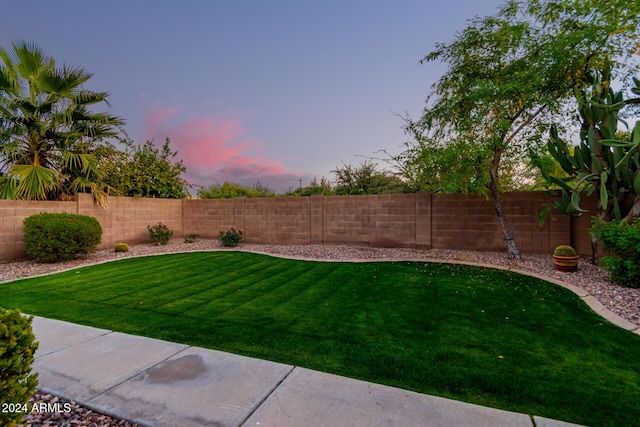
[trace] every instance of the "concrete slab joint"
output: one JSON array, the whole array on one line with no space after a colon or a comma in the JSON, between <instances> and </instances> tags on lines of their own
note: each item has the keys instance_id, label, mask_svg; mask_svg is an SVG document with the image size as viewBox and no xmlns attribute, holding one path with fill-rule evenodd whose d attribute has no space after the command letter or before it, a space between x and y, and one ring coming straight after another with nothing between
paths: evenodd
<instances>
[{"instance_id":1,"label":"concrete slab joint","mask_svg":"<svg viewBox=\"0 0 640 427\"><path fill-rule=\"evenodd\" d=\"M40 377L40 390L75 401L96 411L146 425L161 427L177 426L310 427L367 427L371 426L478 427L578 427L573 424L426 395L388 386L361 381L283 364L131 335L54 320L34 317L33 328L40 345L34 366Z\"/></svg>"}]
</instances>

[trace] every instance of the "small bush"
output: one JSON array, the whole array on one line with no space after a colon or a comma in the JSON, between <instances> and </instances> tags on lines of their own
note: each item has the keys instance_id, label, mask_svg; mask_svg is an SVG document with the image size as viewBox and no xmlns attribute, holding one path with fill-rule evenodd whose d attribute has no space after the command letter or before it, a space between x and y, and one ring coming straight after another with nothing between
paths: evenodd
<instances>
[{"instance_id":1,"label":"small bush","mask_svg":"<svg viewBox=\"0 0 640 427\"><path fill-rule=\"evenodd\" d=\"M0 403L17 405L21 408L26 406L30 397L35 391L37 384L37 373L31 373L31 367L38 344L32 331L31 324L33 317L22 316L18 310L7 310L0 308ZM19 411L0 410L0 426L12 426L21 422L25 412Z\"/></svg>"},{"instance_id":2,"label":"small bush","mask_svg":"<svg viewBox=\"0 0 640 427\"><path fill-rule=\"evenodd\" d=\"M159 223L157 225L151 226L147 226L148 231L151 238L156 245L166 245L169 241L172 235L173 235L173 231L168 228L165 224Z\"/></svg>"},{"instance_id":3,"label":"small bush","mask_svg":"<svg viewBox=\"0 0 640 427\"><path fill-rule=\"evenodd\" d=\"M243 231L239 229L235 226L233 226L227 231L220 230L219 234L219 238L223 246L228 247L235 247L239 245L239 244L243 242Z\"/></svg>"},{"instance_id":4,"label":"small bush","mask_svg":"<svg viewBox=\"0 0 640 427\"><path fill-rule=\"evenodd\" d=\"M124 243L119 243L115 245L115 252L128 252L129 248L128 244Z\"/></svg>"},{"instance_id":5,"label":"small bush","mask_svg":"<svg viewBox=\"0 0 640 427\"><path fill-rule=\"evenodd\" d=\"M77 254L86 254L95 251L95 246L100 244L103 230L98 221L94 217L65 213L40 213L29 217L24 220L24 240L27 256L39 262L55 262L69 260L75 258Z\"/></svg>"},{"instance_id":6,"label":"small bush","mask_svg":"<svg viewBox=\"0 0 640 427\"><path fill-rule=\"evenodd\" d=\"M619 285L629 287L636 288L640 287L640 218L635 220L630 224L625 221L619 222L606 222L596 217L591 233L598 241L611 255L601 259L600 262L603 267L609 274L611 280Z\"/></svg>"},{"instance_id":7,"label":"small bush","mask_svg":"<svg viewBox=\"0 0 640 427\"><path fill-rule=\"evenodd\" d=\"M576 252L574 248L570 246L566 245L561 245L557 247L556 247L554 251L554 255L559 256L567 257L570 256L576 256Z\"/></svg>"},{"instance_id":8,"label":"small bush","mask_svg":"<svg viewBox=\"0 0 640 427\"><path fill-rule=\"evenodd\" d=\"M185 235L184 240L185 243L194 243L199 236L198 234L194 233L190 233Z\"/></svg>"}]
</instances>

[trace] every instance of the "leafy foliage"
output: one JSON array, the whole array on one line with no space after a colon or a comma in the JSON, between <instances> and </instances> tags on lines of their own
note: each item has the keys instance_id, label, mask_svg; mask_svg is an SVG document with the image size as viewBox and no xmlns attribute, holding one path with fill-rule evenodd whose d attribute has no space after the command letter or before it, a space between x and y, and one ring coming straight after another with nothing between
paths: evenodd
<instances>
[{"instance_id":1,"label":"leafy foliage","mask_svg":"<svg viewBox=\"0 0 640 427\"><path fill-rule=\"evenodd\" d=\"M226 231L222 230L219 231L219 238L222 245L226 247L235 247L244 241L243 236L243 231L235 226L233 226Z\"/></svg>"},{"instance_id":2,"label":"leafy foliage","mask_svg":"<svg viewBox=\"0 0 640 427\"><path fill-rule=\"evenodd\" d=\"M35 391L37 384L37 373L31 373L31 367L34 361L34 354L38 347L38 343L35 339L31 326L33 316L28 317L22 316L18 310L7 310L0 307L0 404L26 405L30 397ZM24 412L18 411L8 411L3 409L0 413L0 426L14 426L21 422Z\"/></svg>"},{"instance_id":3,"label":"leafy foliage","mask_svg":"<svg viewBox=\"0 0 640 427\"><path fill-rule=\"evenodd\" d=\"M95 246L101 243L103 229L94 217L65 213L40 213L24 219L24 235L23 240L25 245L27 256L39 262L46 262L50 263L69 260L74 258L79 254L86 254L95 251Z\"/></svg>"},{"instance_id":4,"label":"leafy foliage","mask_svg":"<svg viewBox=\"0 0 640 427\"><path fill-rule=\"evenodd\" d=\"M153 226L147 226L148 232L150 237L155 244L159 246L168 244L170 239L174 232L168 228L168 226L162 223L159 223Z\"/></svg>"},{"instance_id":5,"label":"leafy foliage","mask_svg":"<svg viewBox=\"0 0 640 427\"><path fill-rule=\"evenodd\" d=\"M185 235L184 240L185 243L194 243L199 236L200 238L199 234L195 233L189 233Z\"/></svg>"},{"instance_id":6,"label":"leafy foliage","mask_svg":"<svg viewBox=\"0 0 640 427\"><path fill-rule=\"evenodd\" d=\"M172 151L170 147L170 138L166 139L164 144L159 148L151 141L147 141L142 145L136 145L130 138L126 138L121 141L126 147L125 151L120 151L112 145L106 144L95 149L96 156L100 159L100 169L104 175L104 180L120 194L127 197L142 197L171 198L178 199L187 197L190 186L182 176L186 171L182 160L176 162L177 151Z\"/></svg>"},{"instance_id":7,"label":"leafy foliage","mask_svg":"<svg viewBox=\"0 0 640 427\"><path fill-rule=\"evenodd\" d=\"M330 182L324 177L321 178L320 183L315 176L311 181L309 186L301 187L294 189L291 188L283 194L286 196L300 196L323 195L327 196L330 195L335 195L335 192Z\"/></svg>"},{"instance_id":8,"label":"leafy foliage","mask_svg":"<svg viewBox=\"0 0 640 427\"><path fill-rule=\"evenodd\" d=\"M358 166L348 165L344 165L331 171L336 177L334 183L334 190L336 195L388 194L397 193L404 193L408 191L407 185L402 179L385 171L379 171L374 163L366 161Z\"/></svg>"},{"instance_id":9,"label":"leafy foliage","mask_svg":"<svg viewBox=\"0 0 640 427\"><path fill-rule=\"evenodd\" d=\"M225 182L222 184L214 184L208 187L199 189L198 192L198 196L203 199L225 198L248 197L246 198L267 197L274 197L275 195L274 191L265 186L258 181L251 187L247 187L237 183L231 182Z\"/></svg>"},{"instance_id":10,"label":"leafy foliage","mask_svg":"<svg viewBox=\"0 0 640 427\"><path fill-rule=\"evenodd\" d=\"M107 103L108 93L85 90L84 85L93 75L81 69L67 66L57 67L55 61L34 44L22 43L13 44L12 52L0 48L0 57L4 65L0 67L0 197L7 199L42 199L57 200L71 197L78 191L91 191L100 205L105 205L109 189L102 180L96 159L90 152L91 147L100 139L116 135L113 127L123 124L122 120L109 114L91 112L89 107L101 103Z\"/></svg>"},{"instance_id":11,"label":"leafy foliage","mask_svg":"<svg viewBox=\"0 0 640 427\"><path fill-rule=\"evenodd\" d=\"M447 144L438 144L426 138L421 137L403 153L403 174L413 188L418 191L437 193L456 193L460 192L487 195L488 191L489 177L486 173L488 154L483 147L468 140L452 141Z\"/></svg>"},{"instance_id":12,"label":"leafy foliage","mask_svg":"<svg viewBox=\"0 0 640 427\"><path fill-rule=\"evenodd\" d=\"M609 273L611 280L623 286L638 288L640 287L640 218L635 219L630 225L627 221L615 221L607 222L596 216L592 230L592 235L613 255L602 258L600 261L602 265Z\"/></svg>"}]
</instances>

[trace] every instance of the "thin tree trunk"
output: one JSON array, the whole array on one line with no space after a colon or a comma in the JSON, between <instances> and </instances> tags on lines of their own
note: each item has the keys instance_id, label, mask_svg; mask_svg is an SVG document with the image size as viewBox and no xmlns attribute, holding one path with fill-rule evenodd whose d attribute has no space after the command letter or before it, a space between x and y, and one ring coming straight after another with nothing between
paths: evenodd
<instances>
[{"instance_id":1,"label":"thin tree trunk","mask_svg":"<svg viewBox=\"0 0 640 427\"><path fill-rule=\"evenodd\" d=\"M623 219L629 223L630 223L635 219L640 217L640 195L636 195L634 199L634 202L631 209L628 214L628 215Z\"/></svg>"},{"instance_id":2,"label":"thin tree trunk","mask_svg":"<svg viewBox=\"0 0 640 427\"><path fill-rule=\"evenodd\" d=\"M523 258L517 247L504 211L502 200L502 196L499 187L499 173L498 173L502 152L502 148L495 148L493 155L490 172L490 178L491 178L489 186L490 194L498 220L501 226L509 258L522 262Z\"/></svg>"},{"instance_id":3,"label":"thin tree trunk","mask_svg":"<svg viewBox=\"0 0 640 427\"><path fill-rule=\"evenodd\" d=\"M490 181L489 188L495 211L502 229L503 234L507 251L510 258L522 262L523 258L517 247L504 211L502 201L502 197L499 186L499 169L503 148L509 145L519 133L547 108L547 104L542 104L536 111L531 114L509 135L505 133L500 144L494 147L492 161L490 171ZM522 109L509 119L509 127L526 111Z\"/></svg>"}]
</instances>

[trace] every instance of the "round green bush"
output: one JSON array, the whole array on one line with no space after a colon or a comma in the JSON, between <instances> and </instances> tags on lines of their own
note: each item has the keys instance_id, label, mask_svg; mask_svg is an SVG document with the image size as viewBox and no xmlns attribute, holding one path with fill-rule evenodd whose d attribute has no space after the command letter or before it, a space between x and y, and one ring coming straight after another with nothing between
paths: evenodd
<instances>
[{"instance_id":1,"label":"round green bush","mask_svg":"<svg viewBox=\"0 0 640 427\"><path fill-rule=\"evenodd\" d=\"M119 243L115 245L115 252L128 252L129 248L128 244L124 243Z\"/></svg>"},{"instance_id":2,"label":"round green bush","mask_svg":"<svg viewBox=\"0 0 640 427\"><path fill-rule=\"evenodd\" d=\"M170 239L173 234L173 230L170 230L167 225L161 223L156 224L158 225L151 226L147 226L148 232L151 238L156 245L167 245Z\"/></svg>"},{"instance_id":3,"label":"round green bush","mask_svg":"<svg viewBox=\"0 0 640 427\"><path fill-rule=\"evenodd\" d=\"M239 229L235 226L232 226L228 231L220 230L219 233L219 239L222 245L226 247L235 247L244 241L243 235L243 231Z\"/></svg>"},{"instance_id":4,"label":"round green bush","mask_svg":"<svg viewBox=\"0 0 640 427\"><path fill-rule=\"evenodd\" d=\"M631 224L624 220L619 222L615 221L607 222L595 217L591 233L598 241L604 249L608 251L609 255L601 259L600 263L609 274L611 280L621 286L636 288L640 288L640 218L636 218Z\"/></svg>"},{"instance_id":5,"label":"round green bush","mask_svg":"<svg viewBox=\"0 0 640 427\"><path fill-rule=\"evenodd\" d=\"M40 262L55 262L73 259L79 254L86 254L95 251L95 246L101 243L103 229L95 218L88 216L65 213L40 213L29 217L24 220L24 235L23 239L28 257Z\"/></svg>"},{"instance_id":6,"label":"round green bush","mask_svg":"<svg viewBox=\"0 0 640 427\"><path fill-rule=\"evenodd\" d=\"M22 316L18 310L6 310L0 307L0 403L5 404L11 403L21 408L26 406L37 385L37 373L31 373L31 367L38 344L32 331L31 324L33 317ZM0 426L11 426L21 422L25 411L14 411L0 410Z\"/></svg>"}]
</instances>

